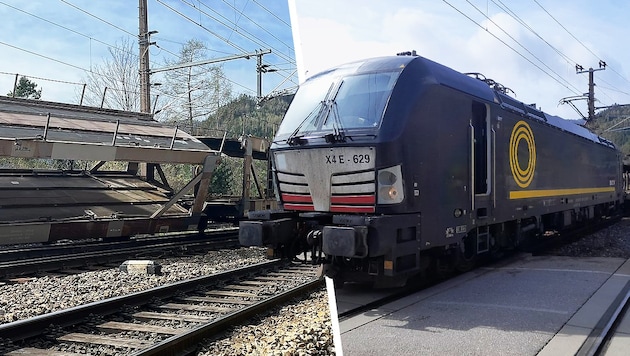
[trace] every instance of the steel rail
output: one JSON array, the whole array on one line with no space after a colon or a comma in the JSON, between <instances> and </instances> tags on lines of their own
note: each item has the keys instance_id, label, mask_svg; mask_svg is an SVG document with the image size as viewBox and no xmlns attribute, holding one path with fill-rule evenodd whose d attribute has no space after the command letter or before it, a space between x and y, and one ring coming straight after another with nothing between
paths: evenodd
<instances>
[{"instance_id":1,"label":"steel rail","mask_svg":"<svg viewBox=\"0 0 630 356\"><path fill-rule=\"evenodd\" d=\"M107 239L103 241L95 241L46 244L26 247L22 245L10 246L8 245L0 246L0 262L10 261L14 261L18 258L33 258L58 255L66 255L76 251L87 252L96 250L100 251L109 247L114 248L121 248L139 246L143 246L149 243L181 241L185 239L192 241L196 240L201 241L209 237L214 238L232 234L238 232L238 227L230 227L220 229L210 230L205 232L206 236L202 236L197 232L186 231L156 235L149 235L137 236L133 238L117 238Z\"/></svg>"},{"instance_id":2,"label":"steel rail","mask_svg":"<svg viewBox=\"0 0 630 356\"><path fill-rule=\"evenodd\" d=\"M194 249L213 249L239 246L234 230L206 237L202 239L197 238L191 239L173 239L166 241L153 241L149 239L132 247L123 247L114 243L108 243L104 249L85 252L76 252L77 247L72 247L67 255L55 253L55 255L28 258L23 258L16 254L15 260L0 262L0 278L5 278L35 273L44 271L48 271L99 264L109 263L143 255L156 251L173 251L181 247L185 247L189 250Z\"/></svg>"},{"instance_id":3,"label":"steel rail","mask_svg":"<svg viewBox=\"0 0 630 356\"><path fill-rule=\"evenodd\" d=\"M279 260L273 260L207 276L199 277L166 285L127 295L107 299L35 317L6 324L0 326L0 338L11 339L14 343L40 335L51 325L66 327L81 323L91 314L104 315L109 315L119 312L123 306L133 306L146 305L152 300L169 298L180 292L189 292L198 289L200 285L216 283L216 282L241 276L267 269L272 269L287 265L290 262Z\"/></svg>"},{"instance_id":4,"label":"steel rail","mask_svg":"<svg viewBox=\"0 0 630 356\"><path fill-rule=\"evenodd\" d=\"M225 331L230 326L242 323L256 315L260 314L282 304L316 290L325 285L323 279L316 278L304 284L291 289L282 293L256 303L208 323L200 326L186 333L173 336L155 345L143 350L133 353L132 356L143 356L182 355L194 352L202 341Z\"/></svg>"}]
</instances>

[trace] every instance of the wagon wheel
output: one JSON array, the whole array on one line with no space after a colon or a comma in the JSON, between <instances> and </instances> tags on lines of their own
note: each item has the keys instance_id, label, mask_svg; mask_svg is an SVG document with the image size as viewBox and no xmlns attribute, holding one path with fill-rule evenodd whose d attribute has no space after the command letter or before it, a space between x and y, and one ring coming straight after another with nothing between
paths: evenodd
<instances>
[{"instance_id":1,"label":"wagon wheel","mask_svg":"<svg viewBox=\"0 0 630 356\"><path fill-rule=\"evenodd\" d=\"M470 270L475 266L477 258L477 245L476 234L470 233L464 237L459 245L458 251L457 260L455 268L461 272L466 272Z\"/></svg>"}]
</instances>

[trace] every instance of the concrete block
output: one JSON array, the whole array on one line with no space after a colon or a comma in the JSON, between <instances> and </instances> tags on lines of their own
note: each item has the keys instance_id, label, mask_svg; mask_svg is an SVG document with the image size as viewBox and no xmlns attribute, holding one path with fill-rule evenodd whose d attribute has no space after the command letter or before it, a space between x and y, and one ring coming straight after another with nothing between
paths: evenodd
<instances>
[{"instance_id":1,"label":"concrete block","mask_svg":"<svg viewBox=\"0 0 630 356\"><path fill-rule=\"evenodd\" d=\"M119 269L120 271L132 274L161 275L161 265L151 260L127 260L120 265Z\"/></svg>"}]
</instances>

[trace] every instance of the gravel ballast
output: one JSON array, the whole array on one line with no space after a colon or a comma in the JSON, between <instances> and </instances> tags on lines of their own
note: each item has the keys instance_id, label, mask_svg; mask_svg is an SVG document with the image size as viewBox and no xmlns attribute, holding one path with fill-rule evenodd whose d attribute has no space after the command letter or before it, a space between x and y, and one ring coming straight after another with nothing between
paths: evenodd
<instances>
[{"instance_id":1,"label":"gravel ballast","mask_svg":"<svg viewBox=\"0 0 630 356\"><path fill-rule=\"evenodd\" d=\"M0 324L11 322L104 299L127 294L182 280L215 273L237 267L266 261L264 249L243 248L235 250L210 251L204 255L156 260L162 267L162 275L129 274L114 268L71 275L54 275L32 278L24 283L0 285ZM199 355L239 355L243 354L264 355L334 355L331 319L326 292L322 290L313 293L309 296L271 311L265 316L252 320L246 325L236 326L217 340L211 340L200 346ZM570 244L548 251L546 254L579 257L611 257L630 258L630 218L624 218L617 223Z\"/></svg>"},{"instance_id":2,"label":"gravel ballast","mask_svg":"<svg viewBox=\"0 0 630 356\"><path fill-rule=\"evenodd\" d=\"M176 258L170 258L158 261L162 266L162 275L133 274L122 272L115 268L63 276L45 276L32 279L25 283L9 284L0 286L0 324L11 322L104 299L124 295L183 280L206 275L214 274L222 271L266 261L264 249L250 248L243 248L235 250L228 250L210 251L204 255Z\"/></svg>"},{"instance_id":3,"label":"gravel ballast","mask_svg":"<svg viewBox=\"0 0 630 356\"><path fill-rule=\"evenodd\" d=\"M252 320L249 325L238 326L227 335L215 341L208 342L203 345L198 355L203 356L258 355L288 356L293 355L335 355L334 346L331 330L332 326L326 290L314 292L307 298L271 311L258 321Z\"/></svg>"},{"instance_id":4,"label":"gravel ballast","mask_svg":"<svg viewBox=\"0 0 630 356\"><path fill-rule=\"evenodd\" d=\"M204 255L156 260L162 267L162 275L138 274L122 272L115 268L70 275L52 275L28 279L25 283L7 284L0 287L0 324L7 323L100 300L144 290L158 286L196 277L220 272L238 267L267 261L264 249L250 248L243 248L235 250L210 251ZM266 316L251 321L246 325L237 327L222 339L211 341L199 347L205 349L199 354L206 355L238 355L243 354L266 355L334 355L334 350L331 321L327 295L325 289L313 293L305 298L268 312ZM85 349L78 345L63 350L80 353L97 351ZM102 354L120 354L102 347L97 353Z\"/></svg>"},{"instance_id":5,"label":"gravel ballast","mask_svg":"<svg viewBox=\"0 0 630 356\"><path fill-rule=\"evenodd\" d=\"M586 236L574 242L546 252L545 254L562 256L583 257L607 257L630 258L630 217L623 217L619 222L601 230Z\"/></svg>"}]
</instances>

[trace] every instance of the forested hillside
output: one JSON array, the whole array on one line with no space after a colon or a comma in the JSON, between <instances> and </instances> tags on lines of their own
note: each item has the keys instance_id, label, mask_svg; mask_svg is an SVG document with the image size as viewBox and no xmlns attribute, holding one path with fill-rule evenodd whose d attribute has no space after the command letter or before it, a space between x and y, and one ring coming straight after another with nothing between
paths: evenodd
<instances>
[{"instance_id":1,"label":"forested hillside","mask_svg":"<svg viewBox=\"0 0 630 356\"><path fill-rule=\"evenodd\" d=\"M258 106L255 97L242 95L220 108L215 113L199 123L197 135L207 135L222 137L224 131L228 133L227 137L237 138L243 135L250 135L265 138L271 141L293 97L292 95L276 97L266 101ZM221 163L214 173L209 193L213 196L219 196L242 195L243 164L242 159L224 157ZM262 185L266 181L267 169L267 162L253 161L257 176ZM251 196L256 196L255 186L252 184Z\"/></svg>"},{"instance_id":2,"label":"forested hillside","mask_svg":"<svg viewBox=\"0 0 630 356\"><path fill-rule=\"evenodd\" d=\"M586 126L601 136L611 141L623 152L624 156L630 155L630 105L617 105L606 109L596 114L596 118L593 122L589 122Z\"/></svg>"},{"instance_id":3,"label":"forested hillside","mask_svg":"<svg viewBox=\"0 0 630 356\"><path fill-rule=\"evenodd\" d=\"M202 134L218 134L222 135L224 131L228 131L228 137L238 137L243 134L261 137L271 140L287 109L293 97L292 95L276 97L265 101L261 104L257 105L256 98L243 94L220 108L206 119L199 123L199 132L195 132L196 135Z\"/></svg>"}]
</instances>

